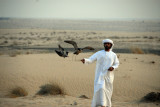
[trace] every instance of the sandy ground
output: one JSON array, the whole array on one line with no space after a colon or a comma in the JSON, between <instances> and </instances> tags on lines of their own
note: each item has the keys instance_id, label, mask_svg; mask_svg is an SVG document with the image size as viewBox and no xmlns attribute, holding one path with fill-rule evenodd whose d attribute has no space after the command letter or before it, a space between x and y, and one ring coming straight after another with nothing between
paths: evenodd
<instances>
[{"instance_id":1,"label":"sandy ground","mask_svg":"<svg viewBox=\"0 0 160 107\"><path fill-rule=\"evenodd\" d=\"M130 49L135 48L144 49L149 50L147 49L160 50L160 32L136 32L116 31L97 31L81 30L83 31L77 30L61 30L41 29L0 29L0 46L5 47L2 49L0 49L0 54L6 53L5 52L9 49L5 46L13 47L11 46L20 47L29 47L33 48L35 47L39 48L43 47L50 48L58 48L58 44L60 44L65 48L73 48L73 46L69 44L64 43L64 40L73 40L77 42L78 46L82 48L86 46L91 46L95 48L103 48L102 45L102 40L108 38L113 40L115 45L114 44L114 49ZM21 51L22 52L25 50Z\"/></svg>"},{"instance_id":2,"label":"sandy ground","mask_svg":"<svg viewBox=\"0 0 160 107\"><path fill-rule=\"evenodd\" d=\"M126 54L118 53L120 64L119 68L114 71L115 75L113 96L112 97L112 101L113 107L158 107L160 103L152 103L140 102L142 97L151 92L160 92L160 56L152 54L148 54L142 50L156 50L158 53L160 49L160 31L159 22L133 21L126 22L122 21L105 22L89 21L91 22L77 21L56 21L51 20L47 21L39 20L20 20L18 19L10 20L0 20L0 107L90 107L92 99L93 93L95 63L89 65L85 65L80 62L80 59L88 57L98 50L87 53L82 53L76 57L76 61L71 50L68 58L60 58L57 54L53 53L55 48L58 48L58 44L59 44L66 49L73 48L73 46L64 42L64 40L72 40L76 41L79 47L82 48L86 46L91 46L98 49L103 48L102 44L102 40L108 38L114 40L114 49L128 49L132 50L138 48L137 52L142 54ZM42 85L57 83L67 94L63 96L55 96L51 95L47 96L36 95ZM18 86L25 89L28 93L28 95L23 97L11 98L7 96L11 90ZM78 98L82 95L86 96L90 99L82 98ZM42 50L42 48L46 48L46 50ZM38 47L38 50L34 49ZM50 47L53 50L49 50ZM30 48L32 49L25 49Z\"/></svg>"},{"instance_id":3,"label":"sandy ground","mask_svg":"<svg viewBox=\"0 0 160 107\"><path fill-rule=\"evenodd\" d=\"M0 107L45 107L90 107L92 99L93 93L94 71L95 67L95 63L89 65L85 65L80 62L80 59L88 57L94 53L82 53L72 60L72 53L70 53L68 58L64 58L60 57L56 54L31 54L25 55L23 54L12 57L8 55L1 55L0 58ZM160 56L155 55L151 54L116 54L119 56L120 64L119 68L114 71L115 75L114 86L114 90L112 100L113 107L156 107L160 105L157 103L151 103L139 102L141 98L150 92L159 92L160 90ZM66 94L65 96L51 96L53 95L46 96L34 95L40 90L40 86L51 83L57 83L65 90ZM28 95L24 97L8 98L6 95L16 86L22 87L26 89L28 93ZM90 99L78 98L82 95L86 96Z\"/></svg>"}]
</instances>

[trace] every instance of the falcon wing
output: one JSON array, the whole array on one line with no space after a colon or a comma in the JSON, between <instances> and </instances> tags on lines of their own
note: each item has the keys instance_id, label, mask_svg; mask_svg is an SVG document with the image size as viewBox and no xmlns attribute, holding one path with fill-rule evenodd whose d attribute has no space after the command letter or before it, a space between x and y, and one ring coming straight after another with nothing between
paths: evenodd
<instances>
[{"instance_id":1,"label":"falcon wing","mask_svg":"<svg viewBox=\"0 0 160 107\"><path fill-rule=\"evenodd\" d=\"M93 47L88 46L83 48L81 49L84 49L95 50Z\"/></svg>"},{"instance_id":2,"label":"falcon wing","mask_svg":"<svg viewBox=\"0 0 160 107\"><path fill-rule=\"evenodd\" d=\"M64 42L68 43L73 45L76 51L78 48L77 43L75 41L65 40Z\"/></svg>"},{"instance_id":3,"label":"falcon wing","mask_svg":"<svg viewBox=\"0 0 160 107\"><path fill-rule=\"evenodd\" d=\"M64 51L64 47L63 49L59 44L58 47L59 45L59 50Z\"/></svg>"}]
</instances>

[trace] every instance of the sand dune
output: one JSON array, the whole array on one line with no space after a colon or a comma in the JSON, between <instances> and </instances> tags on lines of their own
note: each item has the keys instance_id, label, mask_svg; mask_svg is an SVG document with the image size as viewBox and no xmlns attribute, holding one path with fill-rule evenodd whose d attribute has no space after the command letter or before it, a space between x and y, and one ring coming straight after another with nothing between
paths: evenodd
<instances>
[{"instance_id":1,"label":"sand dune","mask_svg":"<svg viewBox=\"0 0 160 107\"><path fill-rule=\"evenodd\" d=\"M15 107L19 106L38 107L46 106L51 107L67 107L71 106L86 107L90 107L91 102L93 93L94 71L95 67L95 63L89 65L85 65L80 62L80 58L89 57L93 53L83 53L76 57L76 61L73 59L72 61L72 54L70 53L68 58L62 58L55 54L39 54L19 55L12 57L5 55L0 55L0 106L7 107L11 106ZM153 91L158 93L160 90L160 77L159 79L160 71L159 73L160 67L160 57L156 55L148 54L141 54L143 55L137 54L119 54L120 66L115 72L114 90L112 99L113 107L123 107L121 106L130 107L155 107L158 105L151 103L139 103L140 99L148 93ZM34 95L39 91L41 86L50 83L57 83L65 89L66 95L64 96L40 96ZM12 89L17 86L23 87L28 91L28 95L24 97L13 98L9 98L6 96L9 92ZM82 95L86 95L90 99L77 98Z\"/></svg>"}]
</instances>

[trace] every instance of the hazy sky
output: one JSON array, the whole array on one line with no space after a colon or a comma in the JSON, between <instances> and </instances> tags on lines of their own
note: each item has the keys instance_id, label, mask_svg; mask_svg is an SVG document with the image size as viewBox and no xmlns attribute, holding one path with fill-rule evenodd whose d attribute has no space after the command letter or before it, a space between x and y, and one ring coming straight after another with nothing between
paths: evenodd
<instances>
[{"instance_id":1,"label":"hazy sky","mask_svg":"<svg viewBox=\"0 0 160 107\"><path fill-rule=\"evenodd\" d=\"M34 18L57 18L78 19L100 19L125 18L152 19L152 18L156 19L160 19L160 0L0 0L0 17L13 17Z\"/></svg>"}]
</instances>

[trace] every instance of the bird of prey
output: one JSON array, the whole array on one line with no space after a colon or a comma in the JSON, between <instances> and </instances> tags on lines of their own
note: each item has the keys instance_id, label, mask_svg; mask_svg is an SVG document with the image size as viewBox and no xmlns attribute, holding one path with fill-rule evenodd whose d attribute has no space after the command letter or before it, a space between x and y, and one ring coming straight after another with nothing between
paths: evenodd
<instances>
[{"instance_id":1,"label":"bird of prey","mask_svg":"<svg viewBox=\"0 0 160 107\"><path fill-rule=\"evenodd\" d=\"M55 50L55 52L61 57L65 57L63 58L68 57L68 53L70 52L64 50L64 48L63 48L59 45L58 44L59 50Z\"/></svg>"},{"instance_id":2,"label":"bird of prey","mask_svg":"<svg viewBox=\"0 0 160 107\"><path fill-rule=\"evenodd\" d=\"M95 50L95 49L89 46L82 48L80 48L76 45L78 44L74 41L68 40L63 41L70 44L72 44L75 50L73 54L77 55L83 51L85 49L91 50Z\"/></svg>"}]
</instances>

